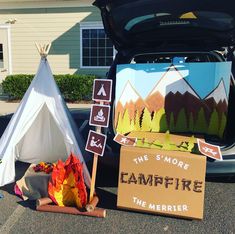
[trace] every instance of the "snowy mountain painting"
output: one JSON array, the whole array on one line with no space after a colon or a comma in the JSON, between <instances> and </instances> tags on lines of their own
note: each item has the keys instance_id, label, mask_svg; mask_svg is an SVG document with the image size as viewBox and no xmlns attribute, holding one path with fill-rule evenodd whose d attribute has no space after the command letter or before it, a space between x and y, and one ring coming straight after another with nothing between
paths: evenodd
<instances>
[{"instance_id":1,"label":"snowy mountain painting","mask_svg":"<svg viewBox=\"0 0 235 234\"><path fill-rule=\"evenodd\" d=\"M164 132L168 130L171 132L179 132L202 133L222 137L225 129L228 103L228 98L230 77L231 63L226 62L220 63L196 63L180 64L180 66L165 64L137 64L119 65L117 71L115 121L115 126L118 132L124 134L133 131L143 131Z\"/></svg>"}]
</instances>

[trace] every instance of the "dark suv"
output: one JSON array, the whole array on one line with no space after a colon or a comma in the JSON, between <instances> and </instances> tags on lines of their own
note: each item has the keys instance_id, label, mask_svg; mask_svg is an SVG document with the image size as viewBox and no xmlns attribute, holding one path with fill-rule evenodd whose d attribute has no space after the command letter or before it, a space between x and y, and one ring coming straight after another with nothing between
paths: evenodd
<instances>
[{"instance_id":1,"label":"dark suv","mask_svg":"<svg viewBox=\"0 0 235 234\"><path fill-rule=\"evenodd\" d=\"M173 63L176 59L180 59L184 62L209 62L232 61L233 65L232 70L234 71L235 58L234 55L235 35L235 11L233 6L234 0L178 0L180 1L167 0L96 0L93 4L100 9L105 31L114 44L117 53L108 73L107 78L113 80L114 85L116 81L116 66L120 64L137 63ZM231 79L229 99L227 124L225 134L222 140L218 141L207 136L206 141L220 146L223 156L224 161L208 160L207 167L207 176L214 176L235 175L235 126L234 122L235 110L235 80L231 72ZM112 115L110 125L106 133L108 136L108 144L112 149L113 152L118 152L119 146L112 141L115 131L113 127L113 117ZM113 87L113 105L115 94L115 84Z\"/></svg>"}]
</instances>

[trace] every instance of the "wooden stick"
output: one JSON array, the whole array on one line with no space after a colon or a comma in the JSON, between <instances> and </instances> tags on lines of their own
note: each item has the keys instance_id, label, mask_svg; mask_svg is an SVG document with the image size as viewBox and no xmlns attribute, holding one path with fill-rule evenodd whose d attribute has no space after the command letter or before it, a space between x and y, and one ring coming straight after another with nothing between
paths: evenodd
<instances>
[{"instance_id":1,"label":"wooden stick","mask_svg":"<svg viewBox=\"0 0 235 234\"><path fill-rule=\"evenodd\" d=\"M41 50L39 45L37 44L39 43L35 43L35 45L40 55L41 55Z\"/></svg>"},{"instance_id":2,"label":"wooden stick","mask_svg":"<svg viewBox=\"0 0 235 234\"><path fill-rule=\"evenodd\" d=\"M99 158L98 154L94 154L93 160L92 175L91 181L90 192L90 196L89 201L90 203L93 199L95 188L96 174L97 170L98 156Z\"/></svg>"},{"instance_id":3,"label":"wooden stick","mask_svg":"<svg viewBox=\"0 0 235 234\"><path fill-rule=\"evenodd\" d=\"M44 198L37 199L36 202L36 206L48 205L49 204L54 202L48 197L44 197Z\"/></svg>"},{"instance_id":4,"label":"wooden stick","mask_svg":"<svg viewBox=\"0 0 235 234\"><path fill-rule=\"evenodd\" d=\"M73 207L65 207L54 205L40 205L42 206L37 206L36 209L38 211L45 211L49 212L62 213L78 215L91 216L95 217L104 218L106 217L106 210L104 209L99 208L95 208L94 211L89 212L85 211L79 211L77 208Z\"/></svg>"},{"instance_id":5,"label":"wooden stick","mask_svg":"<svg viewBox=\"0 0 235 234\"><path fill-rule=\"evenodd\" d=\"M50 42L47 46L46 51L47 56L49 53L49 51L51 47L51 43Z\"/></svg>"},{"instance_id":6,"label":"wooden stick","mask_svg":"<svg viewBox=\"0 0 235 234\"><path fill-rule=\"evenodd\" d=\"M44 44L43 47L41 44L35 43L36 46L39 53L41 57L46 57L48 55L51 45L51 43L47 44L48 45Z\"/></svg>"},{"instance_id":7,"label":"wooden stick","mask_svg":"<svg viewBox=\"0 0 235 234\"><path fill-rule=\"evenodd\" d=\"M99 201L99 199L95 194L91 202L88 203L85 208L86 208L86 211L91 212L92 210L93 212L96 207Z\"/></svg>"},{"instance_id":8,"label":"wooden stick","mask_svg":"<svg viewBox=\"0 0 235 234\"><path fill-rule=\"evenodd\" d=\"M98 154L94 154L93 162L92 173L91 183L90 190L90 197L89 201L90 203L93 199L95 188L96 174L97 170L98 156L99 158ZM101 127L99 126L96 127L96 132L99 133L101 133ZM105 103L102 101L99 103L102 105ZM103 147L105 147L104 145Z\"/></svg>"}]
</instances>

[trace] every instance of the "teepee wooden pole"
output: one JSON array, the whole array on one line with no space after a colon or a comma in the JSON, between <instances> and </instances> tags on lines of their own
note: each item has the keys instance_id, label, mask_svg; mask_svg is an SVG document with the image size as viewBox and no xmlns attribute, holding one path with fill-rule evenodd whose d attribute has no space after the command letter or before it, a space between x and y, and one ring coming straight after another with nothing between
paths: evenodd
<instances>
[{"instance_id":1,"label":"teepee wooden pole","mask_svg":"<svg viewBox=\"0 0 235 234\"><path fill-rule=\"evenodd\" d=\"M47 56L49 53L49 51L51 47L51 43L50 42L47 46L46 51Z\"/></svg>"},{"instance_id":2,"label":"teepee wooden pole","mask_svg":"<svg viewBox=\"0 0 235 234\"><path fill-rule=\"evenodd\" d=\"M41 57L47 57L48 54L51 47L51 43L47 44L48 45L44 44L43 46L37 43L35 43L37 49Z\"/></svg>"},{"instance_id":3,"label":"teepee wooden pole","mask_svg":"<svg viewBox=\"0 0 235 234\"><path fill-rule=\"evenodd\" d=\"M38 43L35 43L35 45L40 55L41 55L41 51L40 47Z\"/></svg>"}]
</instances>

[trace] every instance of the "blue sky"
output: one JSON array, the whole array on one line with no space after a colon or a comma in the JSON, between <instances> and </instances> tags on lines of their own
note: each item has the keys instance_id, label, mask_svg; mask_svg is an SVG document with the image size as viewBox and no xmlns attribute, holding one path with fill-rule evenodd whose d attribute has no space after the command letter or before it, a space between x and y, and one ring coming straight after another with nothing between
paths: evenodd
<instances>
[{"instance_id":1,"label":"blue sky","mask_svg":"<svg viewBox=\"0 0 235 234\"><path fill-rule=\"evenodd\" d=\"M186 63L176 64L175 66L181 74L183 76L202 99L208 95L219 83L222 77L223 78L225 85L227 96L229 92L230 75L231 69L231 62L219 62L217 63ZM116 91L116 100L118 100L125 85L128 80L132 83L135 88L142 97L142 98L146 98L149 93L160 79L165 72L171 64L164 63L160 64L148 63L150 64L132 64L118 65L117 68Z\"/></svg>"}]
</instances>

